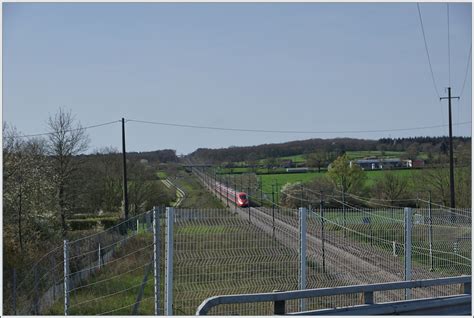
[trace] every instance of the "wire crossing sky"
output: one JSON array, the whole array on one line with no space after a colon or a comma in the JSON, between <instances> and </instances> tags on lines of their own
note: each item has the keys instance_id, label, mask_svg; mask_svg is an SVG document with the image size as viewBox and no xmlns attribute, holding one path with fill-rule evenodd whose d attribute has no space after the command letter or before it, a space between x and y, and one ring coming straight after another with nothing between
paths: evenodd
<instances>
[{"instance_id":1,"label":"wire crossing sky","mask_svg":"<svg viewBox=\"0 0 474 318\"><path fill-rule=\"evenodd\" d=\"M416 3L303 3L296 4L268 3L204 3L198 4L180 3L4 3L3 8L3 120L14 126L24 135L47 132L47 119L61 107L69 108L84 127L125 117L144 121L179 124L174 126L164 125L127 124L127 151L143 151L170 148L186 154L200 147L222 147L282 142L299 139L345 137L376 139L385 137L436 136L447 135L447 104L439 102L436 90L443 96L450 81L455 97L462 93L461 101L453 103L454 122L470 122L472 117L471 8L471 3L449 3L449 51L447 3L419 3L420 12ZM116 124L89 130L91 149L107 146L121 147L121 126ZM456 125L454 135L471 136L471 125ZM180 125L229 128L227 130L189 129ZM432 127L417 131L403 130L414 127ZM421 11L424 34L419 25ZM301 131L315 133L302 136ZM282 134L274 131L295 131Z\"/></svg>"}]
</instances>

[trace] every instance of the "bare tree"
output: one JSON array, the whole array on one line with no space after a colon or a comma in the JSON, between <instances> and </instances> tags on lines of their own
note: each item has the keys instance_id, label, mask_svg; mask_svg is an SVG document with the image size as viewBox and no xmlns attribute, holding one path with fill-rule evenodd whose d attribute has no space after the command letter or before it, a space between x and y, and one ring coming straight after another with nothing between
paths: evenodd
<instances>
[{"instance_id":1,"label":"bare tree","mask_svg":"<svg viewBox=\"0 0 474 318\"><path fill-rule=\"evenodd\" d=\"M373 189L374 195L379 199L390 201L390 205L394 206L398 204L402 200L408 198L410 190L409 187L409 181L406 177L398 175L391 171L384 171L382 176L375 182ZM403 200L401 206L408 202Z\"/></svg>"},{"instance_id":2,"label":"bare tree","mask_svg":"<svg viewBox=\"0 0 474 318\"><path fill-rule=\"evenodd\" d=\"M61 219L62 233L64 238L67 231L66 217L68 213L68 186L72 184L74 176L78 169L81 162L75 157L83 152L88 148L89 138L79 122L77 122L71 112L60 108L54 116L50 116L48 122L51 133L48 137L48 152L52 160L54 184L56 188L58 213Z\"/></svg>"}]
</instances>

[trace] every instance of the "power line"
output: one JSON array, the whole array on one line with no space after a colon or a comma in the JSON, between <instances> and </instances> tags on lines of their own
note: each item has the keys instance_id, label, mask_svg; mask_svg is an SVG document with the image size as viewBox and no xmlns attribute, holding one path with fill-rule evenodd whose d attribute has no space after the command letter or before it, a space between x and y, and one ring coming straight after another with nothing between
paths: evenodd
<instances>
[{"instance_id":1,"label":"power line","mask_svg":"<svg viewBox=\"0 0 474 318\"><path fill-rule=\"evenodd\" d=\"M469 50L468 59L466 67L466 70L462 87L460 95L461 99L463 95L463 93L467 79L467 77L469 70L469 66L471 62L472 46L472 42Z\"/></svg>"},{"instance_id":2,"label":"power line","mask_svg":"<svg viewBox=\"0 0 474 318\"><path fill-rule=\"evenodd\" d=\"M95 128L121 122L120 120L115 120L117 121L113 121L89 126L72 129L68 130L64 130L63 132L71 132L75 131L91 129L91 128ZM21 135L15 137L22 138L36 137L40 136L51 135L55 133L56 132L48 132L44 133L33 134L25 135Z\"/></svg>"},{"instance_id":3,"label":"power line","mask_svg":"<svg viewBox=\"0 0 474 318\"><path fill-rule=\"evenodd\" d=\"M429 66L433 84L437 95L439 99L440 96L436 83L433 71L430 57L426 39L423 22L420 8L419 3L417 3L418 13L421 27L424 43L426 53L428 60Z\"/></svg>"},{"instance_id":4,"label":"power line","mask_svg":"<svg viewBox=\"0 0 474 318\"><path fill-rule=\"evenodd\" d=\"M419 127L405 128L384 129L374 130L364 130L330 131L307 131L285 130L272 130L256 129L234 128L218 127L208 126L204 126L185 124L171 123L148 121L139 120L131 119L127 119L127 122L133 122L149 124L167 126L188 128L203 129L225 131L249 132L266 133L277 133L314 134L334 134L357 133L363 133L386 132L402 131L421 130L426 129L441 128L449 125L439 125ZM459 122L452 125L461 125L470 124L471 120L466 122Z\"/></svg>"}]
</instances>

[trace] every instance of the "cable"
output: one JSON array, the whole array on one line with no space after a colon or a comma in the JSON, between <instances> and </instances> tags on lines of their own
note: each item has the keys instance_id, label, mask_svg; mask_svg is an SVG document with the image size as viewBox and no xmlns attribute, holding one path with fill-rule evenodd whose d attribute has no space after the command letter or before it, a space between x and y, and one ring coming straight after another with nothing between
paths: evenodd
<instances>
[{"instance_id":1,"label":"cable","mask_svg":"<svg viewBox=\"0 0 474 318\"><path fill-rule=\"evenodd\" d=\"M466 215L462 214L463 213L470 213L468 212L458 208L453 208L445 206L440 204L436 204L436 203L421 199L418 199L418 200L429 204L430 203L433 205L440 207L444 209L449 210L449 212L463 217L471 218L471 216L470 215ZM461 213L456 213L452 211L456 211L461 212Z\"/></svg>"},{"instance_id":2,"label":"cable","mask_svg":"<svg viewBox=\"0 0 474 318\"><path fill-rule=\"evenodd\" d=\"M467 79L467 77L469 70L469 66L471 62L472 46L472 42L469 50L468 59L466 67L466 70L462 87L460 95L461 98L463 95L464 90Z\"/></svg>"},{"instance_id":3,"label":"cable","mask_svg":"<svg viewBox=\"0 0 474 318\"><path fill-rule=\"evenodd\" d=\"M112 280L123 275L128 274L132 272L142 268L149 265L150 263L150 262L145 264L134 268L125 272L123 272L114 276L110 277L87 284L76 287L68 291L71 293L72 292L76 292L77 290L86 288L96 284L99 284L108 281Z\"/></svg>"},{"instance_id":4,"label":"cable","mask_svg":"<svg viewBox=\"0 0 474 318\"><path fill-rule=\"evenodd\" d=\"M418 13L421 27L424 43L426 53L428 60L429 66L433 84L437 95L439 100L440 96L437 86L436 85L436 84L433 71L430 57L426 39L421 12L420 8L419 3L417 3Z\"/></svg>"},{"instance_id":5,"label":"cable","mask_svg":"<svg viewBox=\"0 0 474 318\"><path fill-rule=\"evenodd\" d=\"M65 132L71 132L81 130L85 130L93 128L95 128L112 124L113 123L117 123L122 121L120 120L117 121L113 121L100 124L94 125L78 128L62 131ZM36 137L40 136L51 135L55 133L56 132L49 132L45 133L43 133L24 135L20 135L16 137L20 138L23 138Z\"/></svg>"},{"instance_id":6,"label":"cable","mask_svg":"<svg viewBox=\"0 0 474 318\"><path fill-rule=\"evenodd\" d=\"M168 126L189 128L204 129L212 130L229 131L246 132L269 133L282 133L311 134L335 134L358 133L365 133L386 132L403 131L420 130L446 127L449 125L439 125L419 127L405 128L386 129L374 130L365 130L343 131L305 131L283 130L272 130L254 129L232 128L205 126L171 123L159 122L128 119L127 122L133 122L149 124L158 125ZM455 123L452 125L461 125L470 124L471 120L466 122L461 122Z\"/></svg>"}]
</instances>

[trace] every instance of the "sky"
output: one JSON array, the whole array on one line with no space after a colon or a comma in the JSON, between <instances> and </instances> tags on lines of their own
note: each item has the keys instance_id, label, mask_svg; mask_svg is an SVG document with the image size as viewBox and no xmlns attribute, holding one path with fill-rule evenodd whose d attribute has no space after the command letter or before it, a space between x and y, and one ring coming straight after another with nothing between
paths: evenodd
<instances>
[{"instance_id":1,"label":"sky","mask_svg":"<svg viewBox=\"0 0 474 318\"><path fill-rule=\"evenodd\" d=\"M3 121L14 126L24 135L48 132L47 121L61 107L70 110L84 127L114 121L118 122L109 125L88 129L91 152L108 145L121 150L121 118L164 123L243 129L307 131L312 133L243 132L176 127L133 122L126 122L127 151L148 151L160 149L176 149L178 154L187 154L198 148L217 148L317 138L347 137L373 139L388 137L448 135L448 126L419 130L354 133L349 131L383 130L448 125L447 101L440 102L438 96L447 96L446 87L451 86L453 96L459 96L464 82L461 100L453 100L453 123L467 122L472 120L472 96L471 65L468 61L472 38L471 3L450 3L449 8L449 52L448 50L447 3L421 3L420 7L436 88L433 84L423 39L416 3L301 3L297 4L263 3L3 3ZM471 136L471 123L453 126L455 136Z\"/></svg>"}]
</instances>

